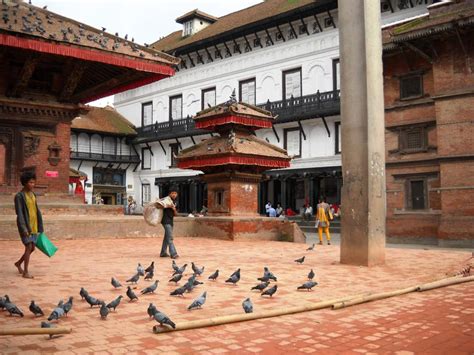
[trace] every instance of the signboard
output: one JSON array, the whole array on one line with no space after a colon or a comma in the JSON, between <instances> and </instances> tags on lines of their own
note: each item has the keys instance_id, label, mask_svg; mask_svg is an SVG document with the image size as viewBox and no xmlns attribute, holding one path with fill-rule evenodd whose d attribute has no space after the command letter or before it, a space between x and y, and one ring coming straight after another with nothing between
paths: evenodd
<instances>
[{"instance_id":1,"label":"signboard","mask_svg":"<svg viewBox=\"0 0 474 355\"><path fill-rule=\"evenodd\" d=\"M59 175L58 171L46 171L45 174L46 177L54 178L58 178L59 176Z\"/></svg>"}]
</instances>

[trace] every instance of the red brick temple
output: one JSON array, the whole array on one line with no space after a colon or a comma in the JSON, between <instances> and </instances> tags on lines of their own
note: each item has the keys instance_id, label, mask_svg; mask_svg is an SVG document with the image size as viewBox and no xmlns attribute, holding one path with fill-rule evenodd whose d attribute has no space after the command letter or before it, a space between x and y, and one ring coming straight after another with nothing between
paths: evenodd
<instances>
[{"instance_id":1,"label":"red brick temple","mask_svg":"<svg viewBox=\"0 0 474 355\"><path fill-rule=\"evenodd\" d=\"M218 134L180 152L177 158L179 168L204 171L202 178L208 183L208 217L194 218L177 231L178 235L202 236L223 239L249 238L275 240L304 241L304 237L296 224L282 219L262 217L258 213L258 186L263 177L262 172L269 169L289 167L291 159L284 150L256 137L255 130L263 128L271 128L274 118L269 112L251 105L236 102L234 94L229 101L199 112L194 119L196 128L205 129Z\"/></svg>"},{"instance_id":2,"label":"red brick temple","mask_svg":"<svg viewBox=\"0 0 474 355\"><path fill-rule=\"evenodd\" d=\"M208 183L208 212L210 216L258 216L258 185L262 178L262 172L269 169L289 167L290 158L284 150L256 137L254 130L264 128L271 128L274 118L271 113L250 105L236 102L232 99L228 102L199 112L194 119L196 128L205 129L219 134L179 153L178 160L178 168L199 170L204 172L203 179Z\"/></svg>"},{"instance_id":3,"label":"red brick temple","mask_svg":"<svg viewBox=\"0 0 474 355\"><path fill-rule=\"evenodd\" d=\"M0 194L10 194L19 190L19 177L22 171L29 170L35 171L37 176L37 192L41 194L48 193L67 194L69 181L70 135L70 122L84 110L84 103L103 97L151 83L174 74L173 66L180 61L175 58L35 6L20 1L4 0L0 5L1 20L0 25L0 139Z\"/></svg>"}]
</instances>

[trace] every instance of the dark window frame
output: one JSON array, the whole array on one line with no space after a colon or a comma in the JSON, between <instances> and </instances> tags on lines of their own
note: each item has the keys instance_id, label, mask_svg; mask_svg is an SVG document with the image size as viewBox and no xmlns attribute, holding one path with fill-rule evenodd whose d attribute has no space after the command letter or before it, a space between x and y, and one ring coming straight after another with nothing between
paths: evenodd
<instances>
[{"instance_id":1,"label":"dark window frame","mask_svg":"<svg viewBox=\"0 0 474 355\"><path fill-rule=\"evenodd\" d=\"M302 97L303 96L302 79L302 67L298 67L298 68L291 69L283 71L282 72L282 84L283 82L282 89L282 98L283 100L287 100L286 97L286 75L288 74L292 74L298 72L300 73L300 96L298 97Z\"/></svg>"},{"instance_id":2,"label":"dark window frame","mask_svg":"<svg viewBox=\"0 0 474 355\"><path fill-rule=\"evenodd\" d=\"M421 73L413 73L411 74L405 75L400 77L399 80L399 96L401 101L403 100L407 100L416 99L424 96L424 89L423 74ZM414 94L409 96L406 95L406 90L408 89L404 89L404 82L407 80L412 79L414 78L419 78L420 84L420 91L418 94Z\"/></svg>"},{"instance_id":3,"label":"dark window frame","mask_svg":"<svg viewBox=\"0 0 474 355\"><path fill-rule=\"evenodd\" d=\"M174 158L173 153L176 152L176 156L179 152L179 144L177 143L171 143L170 145L169 143L170 151L170 160L171 158L170 168L174 168L177 167L177 160Z\"/></svg>"},{"instance_id":4,"label":"dark window frame","mask_svg":"<svg viewBox=\"0 0 474 355\"><path fill-rule=\"evenodd\" d=\"M151 124L153 124L153 102L151 101L146 102L142 103L142 110L141 119L142 127L144 127L144 118L145 106L151 106Z\"/></svg>"},{"instance_id":5,"label":"dark window frame","mask_svg":"<svg viewBox=\"0 0 474 355\"><path fill-rule=\"evenodd\" d=\"M207 107L203 106L205 105L204 98L205 94L209 92L214 91L214 101L216 105L216 88L215 86L210 88L204 89L201 90L201 110L203 110L207 108Z\"/></svg>"},{"instance_id":6,"label":"dark window frame","mask_svg":"<svg viewBox=\"0 0 474 355\"><path fill-rule=\"evenodd\" d=\"M178 95L170 96L169 99L169 121L171 121L173 120L172 115L172 104L173 100L180 98L181 98L181 115L182 117L176 119L182 119L183 117L183 95L181 94Z\"/></svg>"},{"instance_id":7,"label":"dark window frame","mask_svg":"<svg viewBox=\"0 0 474 355\"><path fill-rule=\"evenodd\" d=\"M256 103L256 78L254 77L252 78L239 81L239 102L242 102L242 85L252 82L254 82L254 94L255 102L249 104L255 105Z\"/></svg>"},{"instance_id":8,"label":"dark window frame","mask_svg":"<svg viewBox=\"0 0 474 355\"><path fill-rule=\"evenodd\" d=\"M224 207L224 196L225 190L221 189L214 191L214 206L217 207Z\"/></svg>"},{"instance_id":9,"label":"dark window frame","mask_svg":"<svg viewBox=\"0 0 474 355\"><path fill-rule=\"evenodd\" d=\"M142 182L141 187L141 203L143 207L144 203L149 203L151 200L151 185L152 184L148 183L143 184ZM147 186L148 186L150 190L150 200L148 201L144 201L144 187Z\"/></svg>"},{"instance_id":10,"label":"dark window frame","mask_svg":"<svg viewBox=\"0 0 474 355\"><path fill-rule=\"evenodd\" d=\"M338 89L337 84L338 72L337 68L337 64L339 64L339 69L340 67L340 58L336 58L332 60L333 79L333 91L337 91Z\"/></svg>"},{"instance_id":11,"label":"dark window frame","mask_svg":"<svg viewBox=\"0 0 474 355\"><path fill-rule=\"evenodd\" d=\"M426 152L428 149L428 130L423 126L415 126L413 127L409 127L399 130L399 152L402 154L406 154L422 152ZM420 135L421 145L420 147L410 148L408 146L408 133L418 132Z\"/></svg>"},{"instance_id":12,"label":"dark window frame","mask_svg":"<svg viewBox=\"0 0 474 355\"><path fill-rule=\"evenodd\" d=\"M342 129L340 120L339 122L335 122L335 153L336 155L341 154L341 150L339 148L339 143L341 139L339 129L341 126L341 130ZM342 131L341 132L342 134Z\"/></svg>"},{"instance_id":13,"label":"dark window frame","mask_svg":"<svg viewBox=\"0 0 474 355\"><path fill-rule=\"evenodd\" d=\"M412 211L420 211L429 210L429 205L428 182L428 176L413 176L405 180L405 209ZM412 183L415 182L420 182L420 180L423 184L423 208L413 208L413 202Z\"/></svg>"},{"instance_id":14,"label":"dark window frame","mask_svg":"<svg viewBox=\"0 0 474 355\"><path fill-rule=\"evenodd\" d=\"M141 169L144 170L151 170L152 163L151 152L149 148L145 147L143 149L142 147L141 164ZM144 153L145 151L149 151L150 155L150 158L149 167L145 167L145 157Z\"/></svg>"},{"instance_id":15,"label":"dark window frame","mask_svg":"<svg viewBox=\"0 0 474 355\"><path fill-rule=\"evenodd\" d=\"M286 128L285 127L283 136L284 140L284 149L288 152L287 148L288 138L287 136L288 132L299 131L299 155L295 155L294 158L301 158L302 156L302 141L301 132L300 128L296 127L291 127L293 128Z\"/></svg>"}]
</instances>

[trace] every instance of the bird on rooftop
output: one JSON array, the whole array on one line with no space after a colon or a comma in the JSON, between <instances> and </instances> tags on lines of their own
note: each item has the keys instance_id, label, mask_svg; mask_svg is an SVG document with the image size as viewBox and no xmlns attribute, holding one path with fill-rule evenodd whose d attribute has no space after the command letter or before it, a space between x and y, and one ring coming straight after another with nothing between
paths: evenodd
<instances>
[{"instance_id":1,"label":"bird on rooftop","mask_svg":"<svg viewBox=\"0 0 474 355\"><path fill-rule=\"evenodd\" d=\"M308 274L308 279L311 280L314 278L315 274L313 270L312 268Z\"/></svg>"},{"instance_id":2,"label":"bird on rooftop","mask_svg":"<svg viewBox=\"0 0 474 355\"><path fill-rule=\"evenodd\" d=\"M101 304L101 306L99 311L101 318L101 319L106 320L109 313L109 309L103 301Z\"/></svg>"},{"instance_id":3,"label":"bird on rooftop","mask_svg":"<svg viewBox=\"0 0 474 355\"><path fill-rule=\"evenodd\" d=\"M211 280L215 281L218 278L219 274L219 270L217 270L207 278L210 280Z\"/></svg>"},{"instance_id":4,"label":"bird on rooftop","mask_svg":"<svg viewBox=\"0 0 474 355\"><path fill-rule=\"evenodd\" d=\"M251 290L256 290L261 291L265 289L270 283L269 281L264 281L266 282L261 282L261 283L251 288Z\"/></svg>"},{"instance_id":5,"label":"bird on rooftop","mask_svg":"<svg viewBox=\"0 0 474 355\"><path fill-rule=\"evenodd\" d=\"M130 302L136 300L138 300L138 298L131 288L132 287L128 286L127 291L126 293L130 300Z\"/></svg>"},{"instance_id":6,"label":"bird on rooftop","mask_svg":"<svg viewBox=\"0 0 474 355\"><path fill-rule=\"evenodd\" d=\"M277 285L272 286L274 287L269 288L261 293L261 296L269 295L271 297L276 293L277 289Z\"/></svg>"},{"instance_id":7,"label":"bird on rooftop","mask_svg":"<svg viewBox=\"0 0 474 355\"><path fill-rule=\"evenodd\" d=\"M201 308L206 301L207 296L207 292L205 290L205 292L192 302L190 306L189 305L188 310L196 309L197 308Z\"/></svg>"},{"instance_id":8,"label":"bird on rooftop","mask_svg":"<svg viewBox=\"0 0 474 355\"><path fill-rule=\"evenodd\" d=\"M114 310L114 312L120 303L122 301L120 300L124 297L121 295L116 298L116 299L112 301L108 304L107 303L107 308L113 308Z\"/></svg>"},{"instance_id":9,"label":"bird on rooftop","mask_svg":"<svg viewBox=\"0 0 474 355\"><path fill-rule=\"evenodd\" d=\"M247 313L253 313L253 305L249 297L243 301L242 306L246 314Z\"/></svg>"},{"instance_id":10,"label":"bird on rooftop","mask_svg":"<svg viewBox=\"0 0 474 355\"><path fill-rule=\"evenodd\" d=\"M122 287L122 286L118 280L116 280L113 276L111 279L111 283L114 288L118 288Z\"/></svg>"},{"instance_id":11,"label":"bird on rooftop","mask_svg":"<svg viewBox=\"0 0 474 355\"><path fill-rule=\"evenodd\" d=\"M298 259L294 260L295 262L300 264L304 263L305 257L304 255L303 257L302 257Z\"/></svg>"},{"instance_id":12,"label":"bird on rooftop","mask_svg":"<svg viewBox=\"0 0 474 355\"><path fill-rule=\"evenodd\" d=\"M306 249L307 251L314 250L315 244L314 242L311 246Z\"/></svg>"},{"instance_id":13,"label":"bird on rooftop","mask_svg":"<svg viewBox=\"0 0 474 355\"><path fill-rule=\"evenodd\" d=\"M156 280L153 284L148 287L147 287L141 291L141 294L155 293L153 292L157 289L158 283L160 281Z\"/></svg>"},{"instance_id":14,"label":"bird on rooftop","mask_svg":"<svg viewBox=\"0 0 474 355\"><path fill-rule=\"evenodd\" d=\"M34 300L32 300L30 304L29 309L35 316L44 316L44 314L40 307L37 305L36 305Z\"/></svg>"}]
</instances>

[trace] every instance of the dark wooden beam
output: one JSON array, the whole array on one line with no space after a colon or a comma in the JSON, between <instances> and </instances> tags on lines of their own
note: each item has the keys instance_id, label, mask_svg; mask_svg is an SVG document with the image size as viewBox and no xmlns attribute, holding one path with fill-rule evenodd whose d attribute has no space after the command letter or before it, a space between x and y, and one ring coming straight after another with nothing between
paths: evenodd
<instances>
[{"instance_id":1,"label":"dark wooden beam","mask_svg":"<svg viewBox=\"0 0 474 355\"><path fill-rule=\"evenodd\" d=\"M147 148L150 152L151 156L154 156L154 154L152 150L152 149L148 143L147 141L146 143L145 143Z\"/></svg>"},{"instance_id":2,"label":"dark wooden beam","mask_svg":"<svg viewBox=\"0 0 474 355\"><path fill-rule=\"evenodd\" d=\"M208 57L212 63L214 61L211 54L208 49L209 48L205 47L205 50L208 56Z\"/></svg>"},{"instance_id":3,"label":"dark wooden beam","mask_svg":"<svg viewBox=\"0 0 474 355\"><path fill-rule=\"evenodd\" d=\"M271 33L269 33L267 28L265 28L265 31L268 38L270 39L271 45L274 45L273 39L272 38L270 34Z\"/></svg>"},{"instance_id":4,"label":"dark wooden beam","mask_svg":"<svg viewBox=\"0 0 474 355\"><path fill-rule=\"evenodd\" d=\"M190 137L194 145L196 145L196 143L194 137L191 135Z\"/></svg>"},{"instance_id":5,"label":"dark wooden beam","mask_svg":"<svg viewBox=\"0 0 474 355\"><path fill-rule=\"evenodd\" d=\"M403 42L403 45L407 47L409 49L413 51L419 55L423 58L427 60L429 63L433 64L434 61L433 58L423 51L414 45L408 42Z\"/></svg>"},{"instance_id":6,"label":"dark wooden beam","mask_svg":"<svg viewBox=\"0 0 474 355\"><path fill-rule=\"evenodd\" d=\"M232 38L233 42L239 53L240 54L242 54L240 47L237 43L234 37L233 40Z\"/></svg>"},{"instance_id":7,"label":"dark wooden beam","mask_svg":"<svg viewBox=\"0 0 474 355\"><path fill-rule=\"evenodd\" d=\"M277 142L280 142L280 139L278 134L274 126L275 125L272 125L272 129L277 140Z\"/></svg>"},{"instance_id":8,"label":"dark wooden beam","mask_svg":"<svg viewBox=\"0 0 474 355\"><path fill-rule=\"evenodd\" d=\"M297 40L298 36L290 20L289 25L290 27L292 32L293 32L294 35Z\"/></svg>"},{"instance_id":9,"label":"dark wooden beam","mask_svg":"<svg viewBox=\"0 0 474 355\"><path fill-rule=\"evenodd\" d=\"M310 35L309 31L306 24L303 19L304 18L300 18L300 20L307 35Z\"/></svg>"},{"instance_id":10,"label":"dark wooden beam","mask_svg":"<svg viewBox=\"0 0 474 355\"><path fill-rule=\"evenodd\" d=\"M161 141L162 140L158 140L159 143L164 153L164 155L166 155L166 151Z\"/></svg>"},{"instance_id":11,"label":"dark wooden beam","mask_svg":"<svg viewBox=\"0 0 474 355\"><path fill-rule=\"evenodd\" d=\"M177 136L175 139L179 147L179 149L183 149L182 148L181 142L178 140Z\"/></svg>"},{"instance_id":12,"label":"dark wooden beam","mask_svg":"<svg viewBox=\"0 0 474 355\"><path fill-rule=\"evenodd\" d=\"M303 136L304 140L306 140L306 135L304 131L303 127L300 120L298 120L298 124L300 131Z\"/></svg>"},{"instance_id":13,"label":"dark wooden beam","mask_svg":"<svg viewBox=\"0 0 474 355\"><path fill-rule=\"evenodd\" d=\"M249 42L246 36L244 34L243 38L244 38L247 45L250 51L252 51L252 47Z\"/></svg>"},{"instance_id":14,"label":"dark wooden beam","mask_svg":"<svg viewBox=\"0 0 474 355\"><path fill-rule=\"evenodd\" d=\"M190 60L192 68L193 67L195 67L195 64L192 58L188 52L187 55Z\"/></svg>"},{"instance_id":15,"label":"dark wooden beam","mask_svg":"<svg viewBox=\"0 0 474 355\"><path fill-rule=\"evenodd\" d=\"M263 46L262 42L257 33L258 32L253 33L255 34L256 38L257 39L259 44L262 49L263 47Z\"/></svg>"},{"instance_id":16,"label":"dark wooden beam","mask_svg":"<svg viewBox=\"0 0 474 355\"><path fill-rule=\"evenodd\" d=\"M335 27L336 29L336 25L334 20L329 10L328 9L327 13L330 19L334 29Z\"/></svg>"},{"instance_id":17,"label":"dark wooden beam","mask_svg":"<svg viewBox=\"0 0 474 355\"><path fill-rule=\"evenodd\" d=\"M318 27L320 32L323 32L323 29L321 25L317 16L316 15L315 13L314 15L315 21Z\"/></svg>"},{"instance_id":18,"label":"dark wooden beam","mask_svg":"<svg viewBox=\"0 0 474 355\"><path fill-rule=\"evenodd\" d=\"M460 34L457 26L453 26L455 27L456 38L457 36L458 41L463 52L465 57L467 57L469 56L467 51Z\"/></svg>"},{"instance_id":19,"label":"dark wooden beam","mask_svg":"<svg viewBox=\"0 0 474 355\"><path fill-rule=\"evenodd\" d=\"M198 51L196 51L197 57L197 62L203 64L204 64L203 58L202 57Z\"/></svg>"},{"instance_id":20,"label":"dark wooden beam","mask_svg":"<svg viewBox=\"0 0 474 355\"><path fill-rule=\"evenodd\" d=\"M59 101L62 102L68 101L71 97L76 89L84 73L88 66L88 63L83 61L76 61L71 65L71 69L66 74L67 77L59 96Z\"/></svg>"},{"instance_id":21,"label":"dark wooden beam","mask_svg":"<svg viewBox=\"0 0 474 355\"><path fill-rule=\"evenodd\" d=\"M223 59L221 51L218 49L217 45L214 45L214 47L216 51L216 58L217 56L221 59Z\"/></svg>"},{"instance_id":22,"label":"dark wooden beam","mask_svg":"<svg viewBox=\"0 0 474 355\"><path fill-rule=\"evenodd\" d=\"M95 96L98 92L105 91L109 91L110 89L129 82L137 78L137 73L132 71L128 71L123 74L112 78L104 82L98 84L75 94L71 96L70 101L73 102L78 102L87 98Z\"/></svg>"},{"instance_id":23,"label":"dark wooden beam","mask_svg":"<svg viewBox=\"0 0 474 355\"><path fill-rule=\"evenodd\" d=\"M328 135L329 138L330 136L330 130L326 121L325 117L323 116L321 117L327 131Z\"/></svg>"},{"instance_id":24,"label":"dark wooden beam","mask_svg":"<svg viewBox=\"0 0 474 355\"><path fill-rule=\"evenodd\" d=\"M39 59L39 55L34 54L27 57L19 74L16 81L10 90L7 96L20 97L27 87L30 80L35 69Z\"/></svg>"},{"instance_id":25,"label":"dark wooden beam","mask_svg":"<svg viewBox=\"0 0 474 355\"><path fill-rule=\"evenodd\" d=\"M225 41L224 40L224 45L226 49L226 52L230 55L228 56L232 57L232 54L230 50Z\"/></svg>"},{"instance_id":26,"label":"dark wooden beam","mask_svg":"<svg viewBox=\"0 0 474 355\"><path fill-rule=\"evenodd\" d=\"M388 3L392 14L394 11L393 7L391 1L391 0L386 0Z\"/></svg>"},{"instance_id":27,"label":"dark wooden beam","mask_svg":"<svg viewBox=\"0 0 474 355\"><path fill-rule=\"evenodd\" d=\"M286 40L278 24L277 27L276 25L278 31L282 38L283 42L286 42Z\"/></svg>"}]
</instances>

